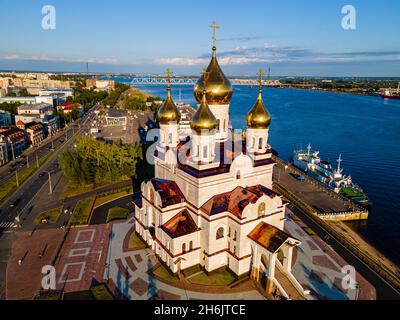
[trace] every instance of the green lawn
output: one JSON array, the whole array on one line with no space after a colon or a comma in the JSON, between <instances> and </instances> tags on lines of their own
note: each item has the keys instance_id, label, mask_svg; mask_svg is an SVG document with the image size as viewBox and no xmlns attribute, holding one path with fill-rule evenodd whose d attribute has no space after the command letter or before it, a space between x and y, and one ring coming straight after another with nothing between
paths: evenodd
<instances>
[{"instance_id":1,"label":"green lawn","mask_svg":"<svg viewBox=\"0 0 400 320\"><path fill-rule=\"evenodd\" d=\"M174 275L170 272L162 265L156 269L153 273L158 277L167 281L172 282L178 282L180 281L178 277Z\"/></svg>"},{"instance_id":2,"label":"green lawn","mask_svg":"<svg viewBox=\"0 0 400 320\"><path fill-rule=\"evenodd\" d=\"M97 207L103 204L116 199L126 196L133 193L133 189L134 188L130 187L124 190L116 192L112 192L107 194L101 195L97 197L95 202L94 207Z\"/></svg>"},{"instance_id":3,"label":"green lawn","mask_svg":"<svg viewBox=\"0 0 400 320\"><path fill-rule=\"evenodd\" d=\"M42 220L47 220L47 223L53 224L56 223L61 213L61 211L63 207L61 206L56 208L55 208L42 213L38 215L35 219L33 223L36 225L38 225L42 223Z\"/></svg>"},{"instance_id":4,"label":"green lawn","mask_svg":"<svg viewBox=\"0 0 400 320\"><path fill-rule=\"evenodd\" d=\"M226 286L230 284L236 280L235 276L228 271L226 270L219 270L221 271L216 271L211 273L208 275L203 272L203 273L199 274L188 279L188 281L194 284L208 285L213 286Z\"/></svg>"},{"instance_id":5,"label":"green lawn","mask_svg":"<svg viewBox=\"0 0 400 320\"><path fill-rule=\"evenodd\" d=\"M135 232L133 232L129 240L128 249L142 249L146 248L146 246L144 242L137 236Z\"/></svg>"},{"instance_id":6,"label":"green lawn","mask_svg":"<svg viewBox=\"0 0 400 320\"><path fill-rule=\"evenodd\" d=\"M69 226L84 225L88 224L88 221L92 210L93 204L95 200L95 197L91 197L86 199L85 199L78 202L75 207L72 215L70 219L68 224Z\"/></svg>"},{"instance_id":7,"label":"green lawn","mask_svg":"<svg viewBox=\"0 0 400 320\"><path fill-rule=\"evenodd\" d=\"M50 152L50 153L41 159L39 161L39 168L37 168L36 163L31 163L30 167L20 171L18 171L18 175L19 185L21 185L31 176L37 172L40 168L50 157L53 153L54 152ZM17 188L17 184L15 174L14 175L14 176L5 182L0 185L0 203L3 203L2 202L13 194Z\"/></svg>"},{"instance_id":8,"label":"green lawn","mask_svg":"<svg viewBox=\"0 0 400 320\"><path fill-rule=\"evenodd\" d=\"M90 290L96 300L114 300L114 298L108 289L104 284L100 284L100 285L93 286Z\"/></svg>"},{"instance_id":9,"label":"green lawn","mask_svg":"<svg viewBox=\"0 0 400 320\"><path fill-rule=\"evenodd\" d=\"M106 224L107 223L114 220L126 219L128 215L129 211L128 209L116 206L117 207L110 208L108 212Z\"/></svg>"}]
</instances>

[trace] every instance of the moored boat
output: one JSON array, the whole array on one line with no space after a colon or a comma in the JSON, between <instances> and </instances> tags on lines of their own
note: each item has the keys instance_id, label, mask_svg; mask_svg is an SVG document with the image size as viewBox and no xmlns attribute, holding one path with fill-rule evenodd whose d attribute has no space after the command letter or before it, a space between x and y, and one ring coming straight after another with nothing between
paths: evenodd
<instances>
[{"instance_id":1,"label":"moored boat","mask_svg":"<svg viewBox=\"0 0 400 320\"><path fill-rule=\"evenodd\" d=\"M354 183L350 175L344 175L341 166L342 160L341 154L337 160L338 165L335 169L330 162L323 160L319 157L319 151L312 150L310 145L308 145L307 150L294 150L293 164L308 175L326 185L327 187L335 192L340 194L349 199L357 204L367 207L371 205L367 196L364 192L361 187Z\"/></svg>"}]
</instances>

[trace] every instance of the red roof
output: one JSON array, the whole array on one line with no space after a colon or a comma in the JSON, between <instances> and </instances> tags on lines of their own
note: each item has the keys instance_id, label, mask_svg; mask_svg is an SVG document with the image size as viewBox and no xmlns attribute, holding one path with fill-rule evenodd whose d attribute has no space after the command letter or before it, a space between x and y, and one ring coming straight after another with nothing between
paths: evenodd
<instances>
[{"instance_id":1,"label":"red roof","mask_svg":"<svg viewBox=\"0 0 400 320\"><path fill-rule=\"evenodd\" d=\"M257 202L259 198L263 196L264 194L272 197L276 195L273 191L261 185L255 185L257 186L242 188L244 187L237 187L232 191L217 195L213 197L204 204L201 209L209 215L212 215L224 212L229 212L233 214L239 218L242 218L243 211L248 204Z\"/></svg>"},{"instance_id":2,"label":"red roof","mask_svg":"<svg viewBox=\"0 0 400 320\"><path fill-rule=\"evenodd\" d=\"M15 124L18 125L24 125L24 122L21 120L20 120Z\"/></svg>"},{"instance_id":3,"label":"red roof","mask_svg":"<svg viewBox=\"0 0 400 320\"><path fill-rule=\"evenodd\" d=\"M291 238L298 241L298 240L292 237L287 233L275 227L264 222L260 222L248 235L248 237L269 251L269 252L274 253L279 250L279 249L287 240Z\"/></svg>"},{"instance_id":4,"label":"red roof","mask_svg":"<svg viewBox=\"0 0 400 320\"><path fill-rule=\"evenodd\" d=\"M77 103L73 102L64 102L66 103L61 103L60 106L63 107L69 107Z\"/></svg>"},{"instance_id":5,"label":"red roof","mask_svg":"<svg viewBox=\"0 0 400 320\"><path fill-rule=\"evenodd\" d=\"M185 200L183 193L182 193L177 184L173 181L154 178L151 181L156 191L160 196L162 200L162 208L172 205L177 204Z\"/></svg>"},{"instance_id":6,"label":"red roof","mask_svg":"<svg viewBox=\"0 0 400 320\"><path fill-rule=\"evenodd\" d=\"M168 221L160 227L172 238L175 238L189 234L195 232L199 230L195 222L189 213L186 209L184 209L173 217Z\"/></svg>"}]
</instances>

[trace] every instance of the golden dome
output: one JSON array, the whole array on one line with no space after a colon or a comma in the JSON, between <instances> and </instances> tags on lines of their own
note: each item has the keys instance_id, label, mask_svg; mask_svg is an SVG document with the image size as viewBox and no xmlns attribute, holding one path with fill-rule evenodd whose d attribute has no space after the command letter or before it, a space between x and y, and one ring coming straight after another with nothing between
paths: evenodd
<instances>
[{"instance_id":1,"label":"golden dome","mask_svg":"<svg viewBox=\"0 0 400 320\"><path fill-rule=\"evenodd\" d=\"M202 101L191 121L191 129L195 131L199 134L203 133L207 134L211 131L216 129L218 125L218 122L214 115L207 104L206 97L206 92L207 91L203 90Z\"/></svg>"},{"instance_id":2,"label":"golden dome","mask_svg":"<svg viewBox=\"0 0 400 320\"><path fill-rule=\"evenodd\" d=\"M171 122L175 122L177 123L180 121L181 117L180 113L172 99L171 92L169 77L169 69L168 72L168 76L167 95L166 100L158 111L157 115L157 119L160 124L167 124Z\"/></svg>"},{"instance_id":3,"label":"golden dome","mask_svg":"<svg viewBox=\"0 0 400 320\"><path fill-rule=\"evenodd\" d=\"M197 82L194 89L194 95L198 103L200 103L202 99L202 95L204 88L206 91L206 95L207 103L211 105L220 105L229 104L233 91L232 86L230 82L226 77L222 71L218 63L216 56L216 48L214 45L211 61L206 70L207 74L207 82L205 88L203 84L204 80L204 73Z\"/></svg>"},{"instance_id":4,"label":"golden dome","mask_svg":"<svg viewBox=\"0 0 400 320\"><path fill-rule=\"evenodd\" d=\"M264 105L262 97L262 80L261 78L258 96L257 100L255 104L250 111L247 116L247 124L248 128L257 129L267 129L269 126L271 122L271 117ZM260 70L260 78L262 77L262 73Z\"/></svg>"}]
</instances>

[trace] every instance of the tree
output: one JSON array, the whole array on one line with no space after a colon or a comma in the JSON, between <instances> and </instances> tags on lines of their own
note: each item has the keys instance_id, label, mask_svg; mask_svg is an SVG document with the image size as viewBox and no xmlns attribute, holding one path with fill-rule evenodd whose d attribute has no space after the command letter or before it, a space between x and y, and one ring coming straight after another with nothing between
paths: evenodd
<instances>
[{"instance_id":1,"label":"tree","mask_svg":"<svg viewBox=\"0 0 400 320\"><path fill-rule=\"evenodd\" d=\"M103 141L94 140L88 137L81 137L76 142L76 149L66 149L60 156L60 167L64 174L72 184L78 185L93 184L101 182L112 182L137 176L137 166L143 158L141 145L137 144L133 146L118 144L110 144Z\"/></svg>"},{"instance_id":2,"label":"tree","mask_svg":"<svg viewBox=\"0 0 400 320\"><path fill-rule=\"evenodd\" d=\"M26 88L21 88L23 89L20 89L18 93L20 97L29 97L31 96Z\"/></svg>"}]
</instances>

